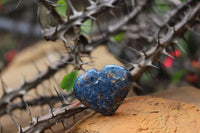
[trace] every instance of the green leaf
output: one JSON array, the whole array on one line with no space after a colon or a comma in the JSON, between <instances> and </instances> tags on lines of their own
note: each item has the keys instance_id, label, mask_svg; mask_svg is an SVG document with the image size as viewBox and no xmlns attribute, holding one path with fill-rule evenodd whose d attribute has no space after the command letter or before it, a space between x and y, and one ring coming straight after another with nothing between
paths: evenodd
<instances>
[{"instance_id":1,"label":"green leaf","mask_svg":"<svg viewBox=\"0 0 200 133\"><path fill-rule=\"evenodd\" d=\"M165 12L169 9L170 3L169 1L165 1L157 0L156 3L157 7L156 7L159 12L160 10L160 13Z\"/></svg>"},{"instance_id":2,"label":"green leaf","mask_svg":"<svg viewBox=\"0 0 200 133\"><path fill-rule=\"evenodd\" d=\"M8 2L8 0L1 0L1 3L4 4Z\"/></svg>"},{"instance_id":3,"label":"green leaf","mask_svg":"<svg viewBox=\"0 0 200 133\"><path fill-rule=\"evenodd\" d=\"M181 70L177 72L172 76L172 80L173 84L177 84L184 75L186 72L186 70Z\"/></svg>"},{"instance_id":4,"label":"green leaf","mask_svg":"<svg viewBox=\"0 0 200 133\"><path fill-rule=\"evenodd\" d=\"M87 20L83 22L83 25L81 25L81 30L87 33L90 33L92 28L92 20L91 19L87 19Z\"/></svg>"},{"instance_id":5,"label":"green leaf","mask_svg":"<svg viewBox=\"0 0 200 133\"><path fill-rule=\"evenodd\" d=\"M178 42L181 46L186 52L186 53L190 53L189 52L188 50L189 50L188 47L188 46L184 39L180 38L179 37ZM181 52L182 54L183 52L181 48L177 46L176 49L179 49Z\"/></svg>"},{"instance_id":6,"label":"green leaf","mask_svg":"<svg viewBox=\"0 0 200 133\"><path fill-rule=\"evenodd\" d=\"M187 0L180 0L181 2L185 2Z\"/></svg>"},{"instance_id":7,"label":"green leaf","mask_svg":"<svg viewBox=\"0 0 200 133\"><path fill-rule=\"evenodd\" d=\"M64 77L61 83L61 87L62 89L67 91L67 92L71 91L71 90L73 87L76 80L78 74L78 70L76 70L70 73Z\"/></svg>"},{"instance_id":8,"label":"green leaf","mask_svg":"<svg viewBox=\"0 0 200 133\"><path fill-rule=\"evenodd\" d=\"M158 70L152 69L148 72L150 73L143 73L140 78L140 81L144 82L148 82L154 78L158 75Z\"/></svg>"},{"instance_id":9,"label":"green leaf","mask_svg":"<svg viewBox=\"0 0 200 133\"><path fill-rule=\"evenodd\" d=\"M57 5L56 10L61 16L65 18L66 17L67 7L67 2L64 0L58 0L56 4Z\"/></svg>"},{"instance_id":10,"label":"green leaf","mask_svg":"<svg viewBox=\"0 0 200 133\"><path fill-rule=\"evenodd\" d=\"M81 30L83 35L85 35L90 34L90 33L95 31L97 26L96 23L96 21L95 23L92 19L88 19L84 21L83 24L82 26L81 24ZM88 34L85 34L86 33Z\"/></svg>"},{"instance_id":11,"label":"green leaf","mask_svg":"<svg viewBox=\"0 0 200 133\"><path fill-rule=\"evenodd\" d=\"M81 26L81 34L85 36L87 36L93 33L95 33L96 30L97 32L97 24L94 20L90 19L86 19L88 20L85 20Z\"/></svg>"},{"instance_id":12,"label":"green leaf","mask_svg":"<svg viewBox=\"0 0 200 133\"><path fill-rule=\"evenodd\" d=\"M113 35L113 40L116 42L118 42L124 39L125 37L125 33L124 32L119 34L118 34L114 36Z\"/></svg>"}]
</instances>

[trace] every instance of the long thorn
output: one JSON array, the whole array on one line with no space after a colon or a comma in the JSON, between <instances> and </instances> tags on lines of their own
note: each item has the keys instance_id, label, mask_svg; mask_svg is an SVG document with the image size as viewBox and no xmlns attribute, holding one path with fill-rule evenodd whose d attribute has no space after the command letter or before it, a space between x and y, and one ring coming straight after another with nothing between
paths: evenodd
<instances>
[{"instance_id":1,"label":"long thorn","mask_svg":"<svg viewBox=\"0 0 200 133\"><path fill-rule=\"evenodd\" d=\"M180 45L180 44L177 40L173 42L181 49L183 53L187 55L187 53L184 48Z\"/></svg>"},{"instance_id":2,"label":"long thorn","mask_svg":"<svg viewBox=\"0 0 200 133\"><path fill-rule=\"evenodd\" d=\"M71 128L69 124L65 119L64 122L65 122L67 126L70 131L70 133L72 133L72 132Z\"/></svg>"},{"instance_id":3,"label":"long thorn","mask_svg":"<svg viewBox=\"0 0 200 133\"><path fill-rule=\"evenodd\" d=\"M66 0L68 5L69 5L72 10L73 14L75 15L79 14L77 10L76 12L76 10L72 4L70 0Z\"/></svg>"},{"instance_id":4,"label":"long thorn","mask_svg":"<svg viewBox=\"0 0 200 133\"><path fill-rule=\"evenodd\" d=\"M56 133L52 130L54 129L49 128L49 129L52 133Z\"/></svg>"},{"instance_id":5,"label":"long thorn","mask_svg":"<svg viewBox=\"0 0 200 133\"><path fill-rule=\"evenodd\" d=\"M63 105L65 102L62 102L66 100L64 99L61 97L62 98L59 97L59 98ZM55 86L54 89L56 92L58 96L60 96L60 94L57 90Z\"/></svg>"},{"instance_id":6,"label":"long thorn","mask_svg":"<svg viewBox=\"0 0 200 133\"><path fill-rule=\"evenodd\" d=\"M67 130L67 128L65 126L63 121L61 122L62 124L64 129Z\"/></svg>"},{"instance_id":7,"label":"long thorn","mask_svg":"<svg viewBox=\"0 0 200 133\"><path fill-rule=\"evenodd\" d=\"M23 100L24 104L25 104L27 109L28 109L29 115L29 119L30 117L31 122L33 122L33 119L34 117L28 105L24 99Z\"/></svg>"},{"instance_id":8,"label":"long thorn","mask_svg":"<svg viewBox=\"0 0 200 133\"><path fill-rule=\"evenodd\" d=\"M133 88L134 86L137 87L139 90L144 91L145 90L142 86L135 82L133 82Z\"/></svg>"},{"instance_id":9,"label":"long thorn","mask_svg":"<svg viewBox=\"0 0 200 133\"><path fill-rule=\"evenodd\" d=\"M11 118L17 127L18 129L18 133L22 133L22 128L21 127L16 121L13 117L11 113L8 113Z\"/></svg>"},{"instance_id":10,"label":"long thorn","mask_svg":"<svg viewBox=\"0 0 200 133\"><path fill-rule=\"evenodd\" d=\"M1 76L0 77L1 82L3 93L4 96L6 93L6 85Z\"/></svg>"},{"instance_id":11,"label":"long thorn","mask_svg":"<svg viewBox=\"0 0 200 133\"><path fill-rule=\"evenodd\" d=\"M169 56L170 58L174 59L176 59L165 50L167 49L163 49L162 53L165 55Z\"/></svg>"},{"instance_id":12,"label":"long thorn","mask_svg":"<svg viewBox=\"0 0 200 133\"><path fill-rule=\"evenodd\" d=\"M16 9L20 6L23 1L24 0L20 0L17 5L16 8Z\"/></svg>"}]
</instances>

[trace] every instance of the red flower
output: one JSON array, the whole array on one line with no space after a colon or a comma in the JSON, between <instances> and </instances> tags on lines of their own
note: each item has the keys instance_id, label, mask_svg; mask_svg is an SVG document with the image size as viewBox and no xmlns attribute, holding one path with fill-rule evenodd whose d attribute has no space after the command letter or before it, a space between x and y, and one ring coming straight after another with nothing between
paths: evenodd
<instances>
[{"instance_id":1,"label":"red flower","mask_svg":"<svg viewBox=\"0 0 200 133\"><path fill-rule=\"evenodd\" d=\"M172 67L173 63L173 59L169 57L165 58L165 60L163 62L164 67L168 68Z\"/></svg>"},{"instance_id":2,"label":"red flower","mask_svg":"<svg viewBox=\"0 0 200 133\"><path fill-rule=\"evenodd\" d=\"M16 56L17 52L16 50L11 50L9 51L5 54L4 59L6 63L6 65L10 63L14 58Z\"/></svg>"},{"instance_id":3,"label":"red flower","mask_svg":"<svg viewBox=\"0 0 200 133\"><path fill-rule=\"evenodd\" d=\"M179 57L181 54L180 50L176 49L176 50L169 53L171 55L174 57Z\"/></svg>"},{"instance_id":4,"label":"red flower","mask_svg":"<svg viewBox=\"0 0 200 133\"><path fill-rule=\"evenodd\" d=\"M164 67L168 68L172 67L174 60L170 57L167 56L167 58L166 56L163 62ZM175 57L179 57L181 54L180 50L176 49L176 50L169 53L171 56Z\"/></svg>"},{"instance_id":5,"label":"red flower","mask_svg":"<svg viewBox=\"0 0 200 133\"><path fill-rule=\"evenodd\" d=\"M185 77L185 78L187 82L192 84L193 83L197 82L198 80L198 75L194 73L190 73L188 72Z\"/></svg>"},{"instance_id":6,"label":"red flower","mask_svg":"<svg viewBox=\"0 0 200 133\"><path fill-rule=\"evenodd\" d=\"M200 70L200 63L196 60L192 60L192 62L191 63L194 68Z\"/></svg>"}]
</instances>

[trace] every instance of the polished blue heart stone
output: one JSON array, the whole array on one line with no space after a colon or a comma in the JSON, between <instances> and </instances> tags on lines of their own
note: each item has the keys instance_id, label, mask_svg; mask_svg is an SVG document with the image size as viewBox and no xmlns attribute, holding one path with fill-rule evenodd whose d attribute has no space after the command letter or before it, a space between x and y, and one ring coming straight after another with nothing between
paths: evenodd
<instances>
[{"instance_id":1,"label":"polished blue heart stone","mask_svg":"<svg viewBox=\"0 0 200 133\"><path fill-rule=\"evenodd\" d=\"M91 109L96 111L105 115L113 115L114 113L120 105L126 96L128 92L130 86L131 80L131 75L129 71L122 67L117 65L107 65L100 71L95 69L91 69L80 75L77 79L74 86L74 92L76 97L85 105Z\"/></svg>"}]
</instances>

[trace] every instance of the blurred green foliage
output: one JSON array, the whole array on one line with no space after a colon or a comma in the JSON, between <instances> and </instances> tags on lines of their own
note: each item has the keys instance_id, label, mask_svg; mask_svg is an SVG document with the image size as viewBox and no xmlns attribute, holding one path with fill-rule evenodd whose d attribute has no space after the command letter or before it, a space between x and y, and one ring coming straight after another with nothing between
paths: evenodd
<instances>
[{"instance_id":1,"label":"blurred green foliage","mask_svg":"<svg viewBox=\"0 0 200 133\"><path fill-rule=\"evenodd\" d=\"M114 36L113 35L113 39L115 42L119 42L124 39L126 35L125 36L125 32L123 32L118 34Z\"/></svg>"},{"instance_id":2,"label":"blurred green foliage","mask_svg":"<svg viewBox=\"0 0 200 133\"><path fill-rule=\"evenodd\" d=\"M1 0L1 3L4 4L10 1L8 0Z\"/></svg>"},{"instance_id":3,"label":"blurred green foliage","mask_svg":"<svg viewBox=\"0 0 200 133\"><path fill-rule=\"evenodd\" d=\"M173 84L177 84L185 74L186 72L186 70L178 70L180 71L176 72L172 75L172 82Z\"/></svg>"},{"instance_id":4,"label":"blurred green foliage","mask_svg":"<svg viewBox=\"0 0 200 133\"><path fill-rule=\"evenodd\" d=\"M64 19L66 17L67 7L67 2L64 0L58 0L56 4L57 5L56 10Z\"/></svg>"},{"instance_id":5,"label":"blurred green foliage","mask_svg":"<svg viewBox=\"0 0 200 133\"><path fill-rule=\"evenodd\" d=\"M85 35L86 36L89 34L93 33L96 29L97 26L95 22L91 19L87 19L86 22L85 20L81 26L81 34Z\"/></svg>"},{"instance_id":6,"label":"blurred green foliage","mask_svg":"<svg viewBox=\"0 0 200 133\"><path fill-rule=\"evenodd\" d=\"M156 9L161 13L165 13L164 12L168 11L170 4L170 2L168 1L157 0L156 2L155 0L157 7L156 5Z\"/></svg>"},{"instance_id":7,"label":"blurred green foliage","mask_svg":"<svg viewBox=\"0 0 200 133\"><path fill-rule=\"evenodd\" d=\"M185 2L187 0L180 0L181 2Z\"/></svg>"}]
</instances>

